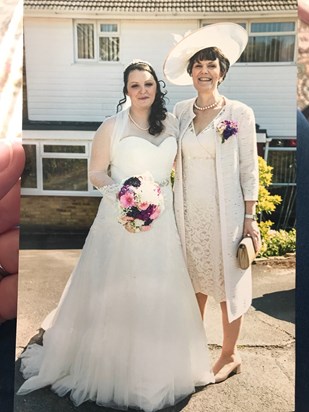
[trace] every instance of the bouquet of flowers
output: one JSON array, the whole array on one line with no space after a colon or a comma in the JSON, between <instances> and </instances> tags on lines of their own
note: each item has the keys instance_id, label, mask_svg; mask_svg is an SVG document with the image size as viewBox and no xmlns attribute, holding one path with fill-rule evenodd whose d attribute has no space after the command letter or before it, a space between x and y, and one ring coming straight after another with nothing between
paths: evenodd
<instances>
[{"instance_id":1,"label":"bouquet of flowers","mask_svg":"<svg viewBox=\"0 0 309 412\"><path fill-rule=\"evenodd\" d=\"M147 231L151 229L152 222L160 216L164 209L164 199L159 184L155 182L152 175L148 172L144 173L146 174L133 176L125 180L117 196L120 210L119 221L122 225L129 227L129 231L134 233L142 231Z\"/></svg>"},{"instance_id":2,"label":"bouquet of flowers","mask_svg":"<svg viewBox=\"0 0 309 412\"><path fill-rule=\"evenodd\" d=\"M217 132L221 135L222 139L222 143L224 143L230 136L235 135L237 134L238 130L238 125L236 121L229 120L225 120L219 123L217 127Z\"/></svg>"}]
</instances>

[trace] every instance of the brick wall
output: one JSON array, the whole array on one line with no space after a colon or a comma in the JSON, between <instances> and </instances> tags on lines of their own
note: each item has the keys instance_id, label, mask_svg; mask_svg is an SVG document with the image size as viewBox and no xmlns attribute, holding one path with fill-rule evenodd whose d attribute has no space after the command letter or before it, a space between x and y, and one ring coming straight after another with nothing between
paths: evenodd
<instances>
[{"instance_id":1,"label":"brick wall","mask_svg":"<svg viewBox=\"0 0 309 412\"><path fill-rule=\"evenodd\" d=\"M101 198L93 197L77 197L43 196L27 196L23 195L21 198L20 223L22 228L36 230L43 230L80 231L84 231L89 229L96 215Z\"/></svg>"}]
</instances>

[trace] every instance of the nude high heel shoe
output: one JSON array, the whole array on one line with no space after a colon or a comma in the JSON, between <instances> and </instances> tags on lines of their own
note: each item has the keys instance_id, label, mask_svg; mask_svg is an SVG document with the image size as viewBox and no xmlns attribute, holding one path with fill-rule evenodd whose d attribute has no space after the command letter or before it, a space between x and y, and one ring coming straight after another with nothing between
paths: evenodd
<instances>
[{"instance_id":1,"label":"nude high heel shoe","mask_svg":"<svg viewBox=\"0 0 309 412\"><path fill-rule=\"evenodd\" d=\"M219 383L224 381L234 374L238 374L241 373L241 361L236 361L234 362L223 366L220 370L215 376L215 383Z\"/></svg>"}]
</instances>

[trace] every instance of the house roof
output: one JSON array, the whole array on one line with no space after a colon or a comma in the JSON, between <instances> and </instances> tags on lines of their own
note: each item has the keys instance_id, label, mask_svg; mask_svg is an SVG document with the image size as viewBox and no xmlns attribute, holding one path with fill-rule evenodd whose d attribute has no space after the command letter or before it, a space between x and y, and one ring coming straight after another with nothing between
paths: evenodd
<instances>
[{"instance_id":1,"label":"house roof","mask_svg":"<svg viewBox=\"0 0 309 412\"><path fill-rule=\"evenodd\" d=\"M133 12L137 13L150 12L171 12L175 13L198 12L204 13L207 12L245 12L280 11L288 11L297 10L297 0L24 0L24 7L29 10L70 11L125 12Z\"/></svg>"}]
</instances>

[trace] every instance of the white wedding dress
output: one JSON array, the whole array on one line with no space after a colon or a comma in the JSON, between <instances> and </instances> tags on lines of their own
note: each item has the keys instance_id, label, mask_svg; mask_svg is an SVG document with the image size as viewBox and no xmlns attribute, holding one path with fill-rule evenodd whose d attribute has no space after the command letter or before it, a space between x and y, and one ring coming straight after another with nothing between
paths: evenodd
<instances>
[{"instance_id":1,"label":"white wedding dress","mask_svg":"<svg viewBox=\"0 0 309 412\"><path fill-rule=\"evenodd\" d=\"M90 399L100 405L120 409L131 407L149 412L173 405L194 391L195 386L204 385L214 381L210 365L206 338L193 289L185 265L174 218L172 188L168 183L177 148L175 136L167 137L158 147L137 136L129 136L118 142L114 152L111 172L114 181L120 182L125 178L148 171L152 174L157 182L162 182L165 205L165 211L152 223L152 230L133 234L126 231L118 221L118 212L114 190L103 196L98 212L87 238L79 261L69 280L59 304L50 328L45 332L43 346L30 345L22 356L22 373L27 380L19 389L18 394L24 394L48 385L59 395L63 396L69 392L75 406Z\"/></svg>"}]
</instances>

